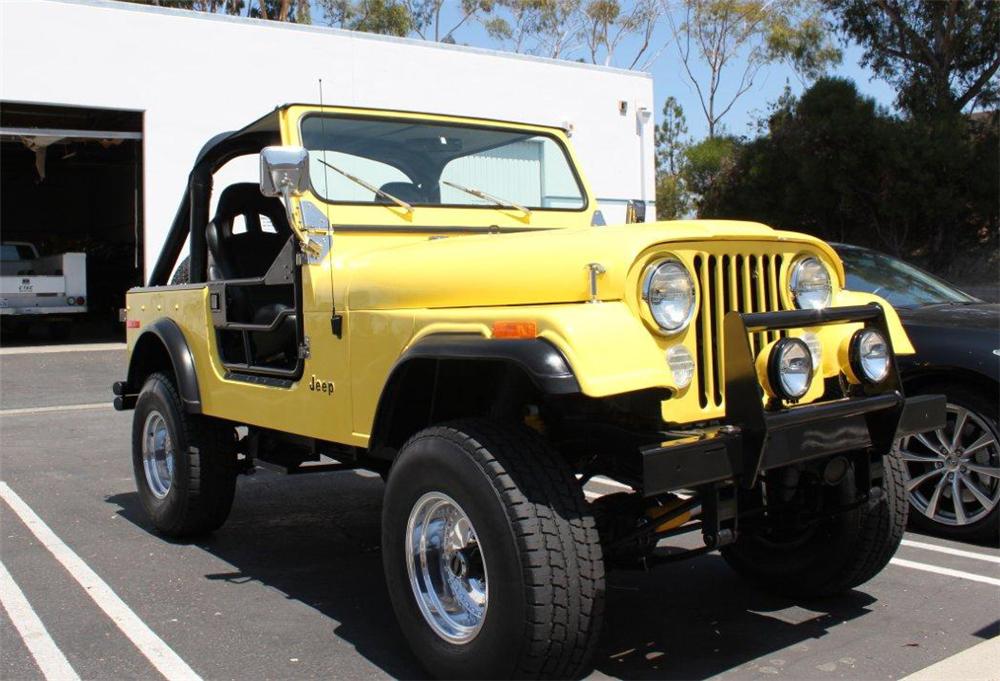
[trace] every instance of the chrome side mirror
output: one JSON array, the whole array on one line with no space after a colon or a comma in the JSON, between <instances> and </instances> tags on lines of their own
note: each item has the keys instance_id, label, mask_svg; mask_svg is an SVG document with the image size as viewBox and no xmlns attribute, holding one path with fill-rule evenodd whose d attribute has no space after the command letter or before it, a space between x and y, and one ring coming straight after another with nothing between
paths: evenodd
<instances>
[{"instance_id":1,"label":"chrome side mirror","mask_svg":"<svg viewBox=\"0 0 1000 681\"><path fill-rule=\"evenodd\" d=\"M260 154L260 183L261 191L265 196L274 197L281 196L287 201L293 196L302 195L309 187L309 155L307 150L301 147L279 146L271 146L263 149Z\"/></svg>"},{"instance_id":2,"label":"chrome side mirror","mask_svg":"<svg viewBox=\"0 0 1000 681\"><path fill-rule=\"evenodd\" d=\"M307 150L301 147L283 146L271 146L263 149L260 154L260 186L262 194L269 197L281 197L284 203L289 224L305 252L318 257L322 253L317 243L311 240L304 231L305 225L299 225L295 218L293 207L293 198L304 194L309 188L309 155Z\"/></svg>"},{"instance_id":3,"label":"chrome side mirror","mask_svg":"<svg viewBox=\"0 0 1000 681\"><path fill-rule=\"evenodd\" d=\"M629 200L626 206L626 223L628 224L645 222L646 208L645 202L637 199Z\"/></svg>"}]
</instances>

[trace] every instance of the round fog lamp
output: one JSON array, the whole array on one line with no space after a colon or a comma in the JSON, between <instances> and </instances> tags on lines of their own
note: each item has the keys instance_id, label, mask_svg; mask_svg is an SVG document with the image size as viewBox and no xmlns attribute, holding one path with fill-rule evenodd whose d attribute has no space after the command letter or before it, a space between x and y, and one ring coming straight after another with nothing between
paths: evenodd
<instances>
[{"instance_id":1,"label":"round fog lamp","mask_svg":"<svg viewBox=\"0 0 1000 681\"><path fill-rule=\"evenodd\" d=\"M783 338L774 343L769 354L767 364L767 385L775 397L791 400L798 400L806 394L811 384L814 368L810 349L804 341L798 338Z\"/></svg>"},{"instance_id":2,"label":"round fog lamp","mask_svg":"<svg viewBox=\"0 0 1000 681\"><path fill-rule=\"evenodd\" d=\"M667 353L667 363L672 373L675 384L680 390L688 387L693 379L695 365L693 357L688 349L682 345L674 345Z\"/></svg>"},{"instance_id":3,"label":"round fog lamp","mask_svg":"<svg viewBox=\"0 0 1000 681\"><path fill-rule=\"evenodd\" d=\"M851 339L849 357L851 368L856 377L872 384L881 383L889 374L890 360L888 345L881 333L873 329L863 329L856 332Z\"/></svg>"}]
</instances>

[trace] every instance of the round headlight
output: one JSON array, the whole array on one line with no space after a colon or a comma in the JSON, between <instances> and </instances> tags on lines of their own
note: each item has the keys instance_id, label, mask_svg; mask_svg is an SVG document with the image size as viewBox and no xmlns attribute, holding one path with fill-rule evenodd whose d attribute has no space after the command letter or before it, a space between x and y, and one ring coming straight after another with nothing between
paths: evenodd
<instances>
[{"instance_id":1,"label":"round headlight","mask_svg":"<svg viewBox=\"0 0 1000 681\"><path fill-rule=\"evenodd\" d=\"M829 306L832 296L832 286L829 272L817 258L811 256L802 258L793 264L790 277L790 287L792 298L797 308L804 309L821 309Z\"/></svg>"},{"instance_id":2,"label":"round headlight","mask_svg":"<svg viewBox=\"0 0 1000 681\"><path fill-rule=\"evenodd\" d=\"M689 324L695 309L695 290L693 281L686 267L677 259L667 259L649 265L644 275L642 286L642 298L647 304L653 318L662 331L673 334L683 329Z\"/></svg>"},{"instance_id":3,"label":"round headlight","mask_svg":"<svg viewBox=\"0 0 1000 681\"><path fill-rule=\"evenodd\" d=\"M813 365L811 352L807 344L799 338L783 338L774 343L768 357L767 366L767 384L776 397L794 400L802 398L809 389L813 375Z\"/></svg>"},{"instance_id":4,"label":"round headlight","mask_svg":"<svg viewBox=\"0 0 1000 681\"><path fill-rule=\"evenodd\" d=\"M849 358L852 370L857 378L873 384L881 383L888 376L890 365L890 357L887 343L882 334L873 329L862 329L854 334L851 340Z\"/></svg>"}]
</instances>

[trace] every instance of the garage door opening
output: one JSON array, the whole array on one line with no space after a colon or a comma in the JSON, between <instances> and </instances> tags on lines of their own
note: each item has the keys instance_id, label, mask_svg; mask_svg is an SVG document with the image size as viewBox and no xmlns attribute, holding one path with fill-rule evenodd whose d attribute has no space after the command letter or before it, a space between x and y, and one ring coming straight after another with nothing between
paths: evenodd
<instances>
[{"instance_id":1,"label":"garage door opening","mask_svg":"<svg viewBox=\"0 0 1000 681\"><path fill-rule=\"evenodd\" d=\"M0 236L4 242L2 308L4 326L0 341L4 345L64 340L83 342L124 339L124 331L117 317L128 288L143 283L142 234L142 112L1 102L0 107ZM85 280L85 293L78 290Z\"/></svg>"}]
</instances>

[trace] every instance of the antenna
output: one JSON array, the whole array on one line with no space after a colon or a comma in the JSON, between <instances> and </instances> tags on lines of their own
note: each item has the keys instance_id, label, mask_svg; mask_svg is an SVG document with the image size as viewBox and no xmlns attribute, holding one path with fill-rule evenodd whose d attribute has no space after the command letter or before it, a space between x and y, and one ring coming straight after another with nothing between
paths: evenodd
<instances>
[{"instance_id":1,"label":"antenna","mask_svg":"<svg viewBox=\"0 0 1000 681\"><path fill-rule=\"evenodd\" d=\"M321 121L321 131L324 142L326 138L325 125L324 105L323 94L323 83L322 78L318 78L319 102L321 110L320 123ZM324 172L324 195L327 200L326 205L327 218L329 223L329 205L328 201L330 197L328 185L329 169L325 167ZM324 165L327 160L325 144L322 150Z\"/></svg>"},{"instance_id":2,"label":"antenna","mask_svg":"<svg viewBox=\"0 0 1000 681\"><path fill-rule=\"evenodd\" d=\"M318 83L320 111L321 135L323 139L323 147L321 151L324 168L324 193L323 202L327 220L328 230L327 238L328 242L328 251L327 256L330 260L330 292L333 305L331 323L334 329L338 329L338 320L339 316L336 311L336 301L332 299L334 294L333 255L333 227L330 213L329 174L330 170L327 164L327 157L325 123L325 116L323 96L323 83L322 78L318 78ZM339 338L341 332L336 332Z\"/></svg>"}]
</instances>

